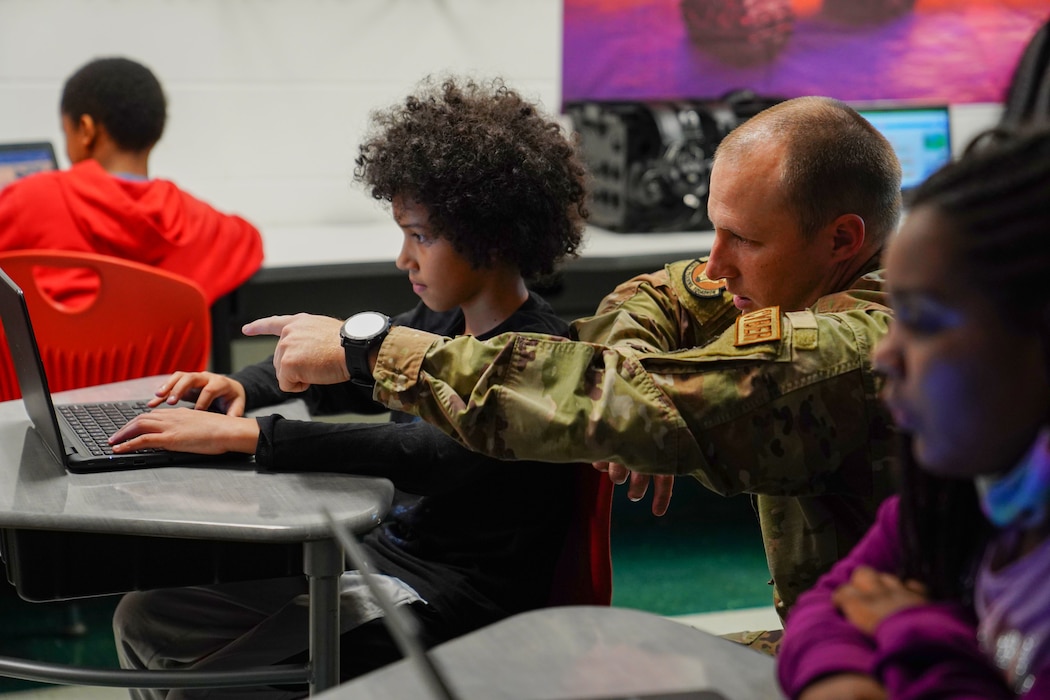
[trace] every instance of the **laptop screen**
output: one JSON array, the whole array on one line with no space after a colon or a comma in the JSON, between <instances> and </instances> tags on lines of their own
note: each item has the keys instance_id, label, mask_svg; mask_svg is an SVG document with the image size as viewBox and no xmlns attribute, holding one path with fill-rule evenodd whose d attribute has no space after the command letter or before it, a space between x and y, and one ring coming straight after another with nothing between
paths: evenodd
<instances>
[{"instance_id":1,"label":"laptop screen","mask_svg":"<svg viewBox=\"0 0 1050 700\"><path fill-rule=\"evenodd\" d=\"M52 145L47 142L32 143L0 144L0 189L18 179L37 172L56 169L57 161Z\"/></svg>"},{"instance_id":2,"label":"laptop screen","mask_svg":"<svg viewBox=\"0 0 1050 700\"><path fill-rule=\"evenodd\" d=\"M27 306L22 289L0 268L0 316L25 407L28 415L47 448L59 462L65 464L65 451L46 378L39 350L32 328Z\"/></svg>"},{"instance_id":3,"label":"laptop screen","mask_svg":"<svg viewBox=\"0 0 1050 700\"><path fill-rule=\"evenodd\" d=\"M906 191L917 186L931 174L951 159L951 147L949 113L947 106L909 107L858 109L859 113L887 138L899 158L902 168L902 190Z\"/></svg>"}]
</instances>

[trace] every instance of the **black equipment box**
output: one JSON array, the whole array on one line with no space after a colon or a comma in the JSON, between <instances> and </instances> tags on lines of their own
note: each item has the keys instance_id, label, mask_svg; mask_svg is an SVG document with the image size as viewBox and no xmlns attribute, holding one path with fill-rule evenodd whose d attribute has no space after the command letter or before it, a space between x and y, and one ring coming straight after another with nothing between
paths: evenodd
<instances>
[{"instance_id":1,"label":"black equipment box","mask_svg":"<svg viewBox=\"0 0 1050 700\"><path fill-rule=\"evenodd\" d=\"M749 117L782 99L778 98L761 98L748 91L739 91L718 100L663 101L659 102L569 102L563 107L580 139L581 152L590 175L590 223L612 231L630 232L705 230L712 228L706 214L709 177L714 151L726 134Z\"/></svg>"}]
</instances>

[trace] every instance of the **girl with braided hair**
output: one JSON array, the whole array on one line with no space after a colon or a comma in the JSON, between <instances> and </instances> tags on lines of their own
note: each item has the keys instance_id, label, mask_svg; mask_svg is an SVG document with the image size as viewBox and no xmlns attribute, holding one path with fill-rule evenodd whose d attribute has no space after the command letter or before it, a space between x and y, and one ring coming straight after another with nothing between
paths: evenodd
<instances>
[{"instance_id":1,"label":"girl with braided hair","mask_svg":"<svg viewBox=\"0 0 1050 700\"><path fill-rule=\"evenodd\" d=\"M886 277L896 315L890 332L875 351L874 362L885 378L883 396L901 437L901 494L886 501L868 535L812 589L801 596L787 621L777 669L782 686L791 698L1050 698L1050 427L1050 207L1050 130L1044 127L1013 134L999 131L978 139L960 160L942 168L915 191L909 214L886 253Z\"/></svg>"}]
</instances>

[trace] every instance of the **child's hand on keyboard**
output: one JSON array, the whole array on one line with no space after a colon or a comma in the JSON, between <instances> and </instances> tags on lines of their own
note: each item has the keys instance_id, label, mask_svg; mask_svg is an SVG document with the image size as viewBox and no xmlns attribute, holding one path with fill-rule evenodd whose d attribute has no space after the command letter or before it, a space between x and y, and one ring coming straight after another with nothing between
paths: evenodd
<instances>
[{"instance_id":1,"label":"child's hand on keyboard","mask_svg":"<svg viewBox=\"0 0 1050 700\"><path fill-rule=\"evenodd\" d=\"M232 416L243 416L245 407L245 389L240 383L226 376L209 372L175 372L155 391L155 397L148 402L152 408L164 403L173 405L182 400L195 402L195 409L223 413Z\"/></svg>"},{"instance_id":2,"label":"child's hand on keyboard","mask_svg":"<svg viewBox=\"0 0 1050 700\"><path fill-rule=\"evenodd\" d=\"M228 452L255 453L260 427L255 419L216 414L212 412L178 408L169 410L150 411L134 418L114 433L108 440L115 454L158 448L174 451L207 454L220 454Z\"/></svg>"}]
</instances>

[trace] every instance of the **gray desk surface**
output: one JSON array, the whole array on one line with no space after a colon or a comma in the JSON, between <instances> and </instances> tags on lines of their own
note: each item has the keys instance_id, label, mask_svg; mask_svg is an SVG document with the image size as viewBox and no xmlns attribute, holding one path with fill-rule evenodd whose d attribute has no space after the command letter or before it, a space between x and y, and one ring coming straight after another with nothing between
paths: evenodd
<instances>
[{"instance_id":1,"label":"gray desk surface","mask_svg":"<svg viewBox=\"0 0 1050 700\"><path fill-rule=\"evenodd\" d=\"M444 671L457 700L534 700L580 698L604 699L619 698L673 697L704 699L759 700L784 698L775 682L773 658L652 613L627 609L579 606L538 610L520 614L435 648L430 654ZM318 700L365 700L385 698L430 698L416 670L405 660L317 695Z\"/></svg>"},{"instance_id":2,"label":"gray desk surface","mask_svg":"<svg viewBox=\"0 0 1050 700\"><path fill-rule=\"evenodd\" d=\"M149 587L210 583L230 579L223 571L227 557L214 550L174 553L182 543L205 546L232 543L234 550L255 549L259 562L234 563L232 576L252 577L258 563L269 566L276 550L284 545L301 548L298 566L282 575L301 572L309 578L310 693L334 686L339 678L338 578L343 569L342 552L331 536L324 508L353 531L366 531L374 527L390 506L394 486L386 479L317 473L289 474L258 473L250 461L231 466L222 464L71 474L48 453L30 423L21 400L0 403L0 527L11 539L26 538L25 544L8 544L8 576L23 597L50 598L113 593L139 589L146 580ZM149 398L164 377L152 377L57 394L55 403ZM29 544L30 534L53 538L49 545ZM123 685L125 680L105 671L106 681L93 683ZM140 550L130 540L149 542L147 550ZM72 670L80 680L94 670ZM30 677L54 680L54 672ZM68 537L70 544L54 543Z\"/></svg>"},{"instance_id":3,"label":"gray desk surface","mask_svg":"<svg viewBox=\"0 0 1050 700\"><path fill-rule=\"evenodd\" d=\"M330 537L321 508L326 505L335 517L357 531L369 530L384 515L392 497L393 485L385 479L317 473L291 474L258 473L251 462L236 466L167 467L88 474L69 474L46 451L29 422L21 400L0 403L0 527L106 533L236 541L302 542ZM149 397L162 378L155 377L56 394L56 402Z\"/></svg>"}]
</instances>

